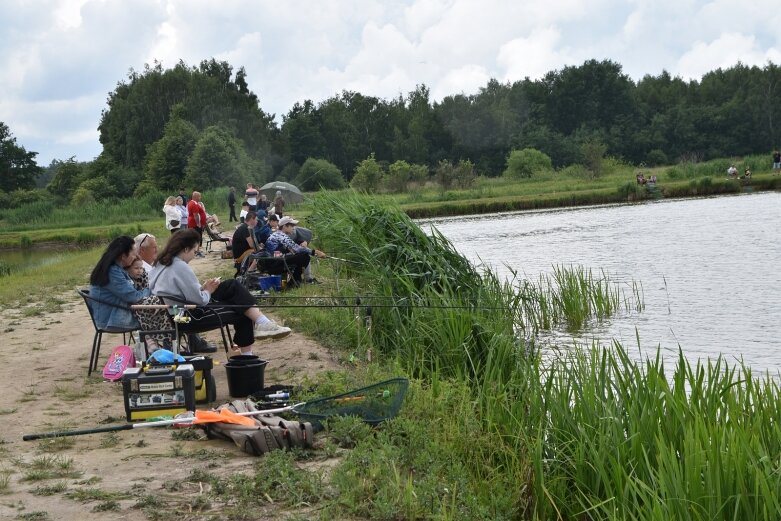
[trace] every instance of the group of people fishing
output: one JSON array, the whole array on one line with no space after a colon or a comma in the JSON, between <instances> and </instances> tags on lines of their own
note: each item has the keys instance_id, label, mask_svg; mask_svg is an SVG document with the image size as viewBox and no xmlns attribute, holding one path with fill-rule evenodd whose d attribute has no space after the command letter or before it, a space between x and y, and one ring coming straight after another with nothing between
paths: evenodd
<instances>
[{"instance_id":1,"label":"group of people fishing","mask_svg":"<svg viewBox=\"0 0 781 521\"><path fill-rule=\"evenodd\" d=\"M151 296L157 296L167 305L193 304L199 307L188 309L190 321L178 323L179 332L190 333L190 347L193 352L216 350L193 333L217 328L226 323L234 327L233 344L237 354L251 354L256 339L278 339L290 335L291 329L278 324L263 314L257 306L255 298L238 279L222 280L218 277L199 281L189 264L199 253L205 220L199 223L196 218L195 226L187 227L177 226L163 248L158 252L157 238L149 233L143 233L134 238L121 236L111 241L90 275L90 294L96 326L107 331L125 331L142 327L130 305L142 303ZM249 259L243 270L289 275L288 287L305 283L319 283L311 274L309 262L311 256L326 257L325 252L310 248L305 232L303 240L297 240L296 227L298 221L289 216L281 217L259 210L247 211L232 237L232 251L238 274L243 261ZM191 203L198 204L201 195L195 191Z\"/></svg>"}]
</instances>

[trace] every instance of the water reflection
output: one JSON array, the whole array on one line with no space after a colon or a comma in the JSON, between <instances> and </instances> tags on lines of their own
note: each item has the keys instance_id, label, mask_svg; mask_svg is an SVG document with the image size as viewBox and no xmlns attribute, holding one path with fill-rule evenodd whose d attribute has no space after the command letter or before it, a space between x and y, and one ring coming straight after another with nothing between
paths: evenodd
<instances>
[{"instance_id":1,"label":"water reflection","mask_svg":"<svg viewBox=\"0 0 781 521\"><path fill-rule=\"evenodd\" d=\"M509 277L511 269L534 281L558 264L589 267L596 273L603 268L613 281L629 283L633 280L642 283L646 307L644 312L620 316L592 327L577 338L589 344L594 337L605 344L614 338L623 343L627 350L637 352L637 333L645 356L652 356L658 346L672 357L677 356L679 344L689 358L714 358L720 354L733 359L741 358L755 370L781 371L781 323L778 319L781 302L781 278L776 274L781 261L781 243L778 239L778 230L781 225L781 193L764 193L703 199L664 201L635 205L624 205L440 219L423 222L424 227L434 224L460 251L474 262L486 264L502 276ZM570 334L555 332L556 341L572 341Z\"/></svg>"}]
</instances>

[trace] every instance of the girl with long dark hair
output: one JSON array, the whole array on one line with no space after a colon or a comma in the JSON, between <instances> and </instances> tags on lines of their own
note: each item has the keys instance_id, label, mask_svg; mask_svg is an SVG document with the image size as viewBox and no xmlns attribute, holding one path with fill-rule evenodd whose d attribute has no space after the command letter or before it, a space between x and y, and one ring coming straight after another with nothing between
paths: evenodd
<instances>
[{"instance_id":1,"label":"girl with long dark hair","mask_svg":"<svg viewBox=\"0 0 781 521\"><path fill-rule=\"evenodd\" d=\"M99 328L109 331L114 330L121 331L140 326L128 307L151 294L149 289L137 290L134 286L133 281L125 269L132 264L133 260L137 257L137 251L134 240L127 236L120 236L113 240L107 247L90 275L90 297L97 299L91 303L96 324Z\"/></svg>"},{"instance_id":2,"label":"girl with long dark hair","mask_svg":"<svg viewBox=\"0 0 781 521\"><path fill-rule=\"evenodd\" d=\"M180 304L184 302L201 306L212 304L208 310L200 309L189 310L191 321L187 323L180 323L180 330L185 331L198 329L217 328L226 323L233 324L235 332L233 341L240 349L242 354L252 354L252 346L255 339L281 338L290 334L290 329L279 325L262 314L255 304L255 298L240 284L234 279L220 282L219 278L206 280L202 285L188 264L195 256L199 246L200 235L196 230L188 229L175 233L160 253L149 277L152 292L162 298L168 304ZM220 307L221 303L227 307Z\"/></svg>"}]
</instances>

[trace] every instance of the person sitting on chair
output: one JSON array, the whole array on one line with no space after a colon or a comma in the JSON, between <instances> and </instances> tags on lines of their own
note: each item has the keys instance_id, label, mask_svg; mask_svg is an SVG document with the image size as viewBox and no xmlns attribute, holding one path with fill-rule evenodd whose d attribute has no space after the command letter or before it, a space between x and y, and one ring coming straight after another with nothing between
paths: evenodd
<instances>
[{"instance_id":1,"label":"person sitting on chair","mask_svg":"<svg viewBox=\"0 0 781 521\"><path fill-rule=\"evenodd\" d=\"M238 226L233 235L232 240L232 252L236 269L239 269L244 259L251 254L257 251L257 246L255 239L254 231L258 221L256 213L250 210L243 219L243 222ZM254 269L254 261L249 270Z\"/></svg>"},{"instance_id":2,"label":"person sitting on chair","mask_svg":"<svg viewBox=\"0 0 781 521\"><path fill-rule=\"evenodd\" d=\"M296 244L290 237L294 230L297 221L288 216L280 218L278 230L272 233L266 243L266 251L270 254L276 256L284 256L289 264L295 259L300 259L305 262L296 265L292 273L294 283L299 284L302 282L302 274L304 270L309 263L309 256L316 256L319 258L325 258L326 254L319 250Z\"/></svg>"},{"instance_id":3,"label":"person sitting on chair","mask_svg":"<svg viewBox=\"0 0 781 521\"><path fill-rule=\"evenodd\" d=\"M246 216L250 210L250 206L248 202L244 201L241 206L242 206L240 213L239 219L240 223L241 223L245 222Z\"/></svg>"},{"instance_id":4,"label":"person sitting on chair","mask_svg":"<svg viewBox=\"0 0 781 521\"><path fill-rule=\"evenodd\" d=\"M148 277L152 270L158 254L158 247L155 236L149 233L141 233L135 237L135 244L144 269L143 279L144 283L143 287L148 287ZM196 333L190 333L188 336L188 343L191 352L204 353L213 353L217 351L217 345L208 341ZM162 342L162 335L160 338Z\"/></svg>"},{"instance_id":5,"label":"person sitting on chair","mask_svg":"<svg viewBox=\"0 0 781 521\"><path fill-rule=\"evenodd\" d=\"M194 230L185 230L173 235L159 255L149 279L152 292L160 297L170 305L186 303L202 306L210 305L209 309L199 308L188 310L191 321L179 323L180 330L185 331L213 326L215 330L226 323L234 325L234 334L233 341L242 354L252 354L252 347L255 339L282 338L290 334L290 328L280 326L263 314L255 304L255 298L235 279L222 281L218 278L210 279L201 284L188 264L192 261L199 246L199 233Z\"/></svg>"},{"instance_id":6,"label":"person sitting on chair","mask_svg":"<svg viewBox=\"0 0 781 521\"><path fill-rule=\"evenodd\" d=\"M125 330L129 328L139 328L138 322L131 312L129 306L138 302L151 294L149 288L137 291L131 278L125 270L129 267L138 255L133 238L126 236L120 236L113 240L107 247L90 275L90 296L98 301L93 303L94 321L99 328L107 331L116 330Z\"/></svg>"},{"instance_id":7,"label":"person sitting on chair","mask_svg":"<svg viewBox=\"0 0 781 521\"><path fill-rule=\"evenodd\" d=\"M142 290L148 287L148 278L144 269L143 260L137 255L125 269L131 279L136 290Z\"/></svg>"}]
</instances>

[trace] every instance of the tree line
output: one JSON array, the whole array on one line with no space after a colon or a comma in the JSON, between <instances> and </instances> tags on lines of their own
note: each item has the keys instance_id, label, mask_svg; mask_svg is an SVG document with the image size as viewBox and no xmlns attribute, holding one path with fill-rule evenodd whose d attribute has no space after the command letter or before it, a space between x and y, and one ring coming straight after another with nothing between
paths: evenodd
<instances>
[{"instance_id":1,"label":"tree line","mask_svg":"<svg viewBox=\"0 0 781 521\"><path fill-rule=\"evenodd\" d=\"M33 163L35 154L16 144L5 125L0 126L0 189L7 195L0 203L6 205L26 196L7 197L10 190L30 189L35 182L71 202L196 187L200 189L282 179L300 183L304 189L337 188L349 183L366 190L377 186L376 179L384 178L386 188L403 189L407 183L433 177L454 186L474 175L497 176L506 170L512 151L535 150L549 157L553 168L587 164L595 155L610 156L631 164L657 165L770 152L781 142L781 71L773 62L762 67L738 65L709 72L699 80L685 81L666 72L634 82L616 62L591 60L547 73L542 79L503 83L493 79L475 94L456 94L432 103L429 89L423 84L406 94L388 100L347 90L317 103L309 99L294 105L278 125L274 116L263 111L258 96L249 90L245 68L234 71L229 63L212 59L191 67L182 62L166 70L158 62L139 71L131 70L109 95L98 125L103 151L94 161L57 160L43 170Z\"/></svg>"}]
</instances>

